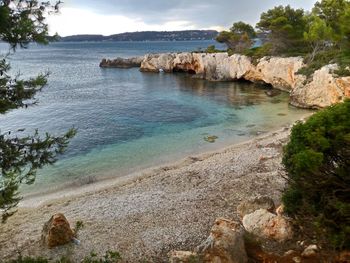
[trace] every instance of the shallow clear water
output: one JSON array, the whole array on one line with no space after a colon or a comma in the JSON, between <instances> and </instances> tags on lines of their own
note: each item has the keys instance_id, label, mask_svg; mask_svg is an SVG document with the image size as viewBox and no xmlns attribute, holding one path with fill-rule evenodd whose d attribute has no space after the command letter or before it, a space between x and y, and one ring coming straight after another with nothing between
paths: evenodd
<instances>
[{"instance_id":1,"label":"shallow clear water","mask_svg":"<svg viewBox=\"0 0 350 263\"><path fill-rule=\"evenodd\" d=\"M121 176L146 168L193 154L215 149L250 138L258 133L275 129L290 123L304 115L307 111L294 108L288 105L288 94L282 93L273 99L265 95L263 86L239 82L210 82L196 79L184 74L164 74L142 73L137 69L102 69L97 66L102 58L127 57L144 54L150 52L189 51L212 44L210 41L190 42L87 43L55 43L48 46L32 46L27 50L20 50L10 58L14 72L20 70L23 76L32 76L47 70L51 72L48 85L38 96L39 104L28 109L15 110L0 117L1 132L26 128L25 133L31 133L35 128L55 134L60 134L72 127L78 128L78 134L72 141L66 153L54 166L46 167L38 173L37 181L33 186L25 187L24 191L29 193L61 187L65 185L77 185L101 178ZM203 138L209 135L219 136L215 143L208 143ZM0 50L6 50L5 44L0 44Z\"/></svg>"}]
</instances>

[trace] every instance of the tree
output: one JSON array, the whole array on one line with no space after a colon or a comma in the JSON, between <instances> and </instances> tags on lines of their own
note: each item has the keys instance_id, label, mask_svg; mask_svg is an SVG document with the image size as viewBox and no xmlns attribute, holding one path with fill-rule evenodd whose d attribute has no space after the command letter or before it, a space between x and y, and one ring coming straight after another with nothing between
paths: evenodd
<instances>
[{"instance_id":1,"label":"tree","mask_svg":"<svg viewBox=\"0 0 350 263\"><path fill-rule=\"evenodd\" d=\"M251 38L252 38L256 37L256 33L253 27L249 24L245 23L241 21L234 23L232 27L230 29L231 32L238 35L242 35L246 34Z\"/></svg>"},{"instance_id":2,"label":"tree","mask_svg":"<svg viewBox=\"0 0 350 263\"><path fill-rule=\"evenodd\" d=\"M234 23L230 30L231 31L224 31L219 34L216 39L219 43L225 43L229 49L230 49L234 52L241 53L245 50L250 48L252 45L252 40L256 35L254 28L250 25L240 21L241 22Z\"/></svg>"},{"instance_id":3,"label":"tree","mask_svg":"<svg viewBox=\"0 0 350 263\"><path fill-rule=\"evenodd\" d=\"M341 18L343 16L344 12L349 6L349 1L345 0L323 0L319 2L316 2L314 7L313 9L313 13L323 20L324 20L327 25L327 26L331 27L334 33L333 37L334 41L338 42L341 41L342 37L342 33Z\"/></svg>"},{"instance_id":4,"label":"tree","mask_svg":"<svg viewBox=\"0 0 350 263\"><path fill-rule=\"evenodd\" d=\"M306 23L303 9L293 9L289 5L285 7L283 6L278 6L265 12L261 14L260 20L257 24L257 28L263 32L269 34L269 42L272 46L271 50L273 54L280 54L288 51L292 49L300 49L303 45L303 34L305 30Z\"/></svg>"},{"instance_id":5,"label":"tree","mask_svg":"<svg viewBox=\"0 0 350 263\"><path fill-rule=\"evenodd\" d=\"M341 47L343 47L348 50L350 49L350 3L348 3L345 8L340 18L340 31L342 36L342 40Z\"/></svg>"},{"instance_id":6,"label":"tree","mask_svg":"<svg viewBox=\"0 0 350 263\"><path fill-rule=\"evenodd\" d=\"M283 162L288 173L289 184L282 198L286 208L286 212L295 217L304 230L312 230L317 236L319 242L324 241L324 245L332 244L337 249L350 249L350 99L346 101L318 112L311 117L304 123L300 122L293 127L289 143L284 150Z\"/></svg>"},{"instance_id":7,"label":"tree","mask_svg":"<svg viewBox=\"0 0 350 263\"><path fill-rule=\"evenodd\" d=\"M331 42L332 36L333 36L333 32L331 28L326 24L325 20L324 20L317 16L313 15L312 15L307 19L309 20L307 32L304 32L304 38L307 43L309 43L311 50L311 54L308 63L312 63L314 59L318 52L319 52L325 49Z\"/></svg>"},{"instance_id":8,"label":"tree","mask_svg":"<svg viewBox=\"0 0 350 263\"><path fill-rule=\"evenodd\" d=\"M67 146L70 139L75 135L76 131L72 129L62 136L54 136L47 134L42 138L37 130L33 135L20 137L22 131L10 131L0 134L0 212L3 222L15 212L15 208L20 200L19 191L20 184L32 184L35 179L36 171L45 165L54 163L58 154L61 154ZM26 48L30 42L36 42L42 44L48 43L48 27L45 21L45 15L58 11L59 2L51 6L49 2L41 2L34 0L0 0L0 40L4 41L10 44L10 51L14 52L17 47ZM19 75L13 78L10 74L10 65L6 62L6 56L0 60L0 113L4 114L9 111L22 107L27 107L36 103L35 95L47 84L47 78L48 74L42 74L34 78L27 80L20 79Z\"/></svg>"}]
</instances>

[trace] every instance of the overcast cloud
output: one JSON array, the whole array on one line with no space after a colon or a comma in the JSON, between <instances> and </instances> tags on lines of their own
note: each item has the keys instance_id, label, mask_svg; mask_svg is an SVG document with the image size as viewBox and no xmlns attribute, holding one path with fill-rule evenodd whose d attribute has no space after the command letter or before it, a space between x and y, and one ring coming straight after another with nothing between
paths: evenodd
<instances>
[{"instance_id":1,"label":"overcast cloud","mask_svg":"<svg viewBox=\"0 0 350 263\"><path fill-rule=\"evenodd\" d=\"M156 30L207 29L213 28L218 29L228 28L235 21L245 21L254 25L259 19L260 13L277 5L290 5L294 7L301 7L305 9L310 10L316 0L286 0L282 1L268 0L203 0L66 0L62 6L60 15L48 18L51 32L57 31L59 34L64 35L84 33L97 34L110 34L131 31Z\"/></svg>"}]
</instances>

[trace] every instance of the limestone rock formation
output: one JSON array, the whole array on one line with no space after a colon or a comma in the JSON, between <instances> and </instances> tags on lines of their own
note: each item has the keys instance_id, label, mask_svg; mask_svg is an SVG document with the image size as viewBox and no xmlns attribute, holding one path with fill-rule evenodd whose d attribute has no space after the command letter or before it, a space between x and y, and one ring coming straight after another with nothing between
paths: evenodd
<instances>
[{"instance_id":1,"label":"limestone rock formation","mask_svg":"<svg viewBox=\"0 0 350 263\"><path fill-rule=\"evenodd\" d=\"M291 95L291 104L295 106L307 108L321 108L329 106L333 104L341 101L345 98L350 96L350 77L337 77L333 72L339 67L334 64L325 66L315 72L312 77L311 81L307 82L304 76L299 75L296 87L292 90Z\"/></svg>"},{"instance_id":2,"label":"limestone rock formation","mask_svg":"<svg viewBox=\"0 0 350 263\"><path fill-rule=\"evenodd\" d=\"M144 72L185 72L193 74L197 77L212 81L232 81L242 79L257 83L263 83L271 85L273 88L289 92L291 93L291 103L297 107L312 108L320 108L328 106L341 101L346 97L350 97L350 77L338 77L332 72L338 67L335 65L328 65L315 72L312 77L311 81L307 81L306 77L297 73L304 65L302 57L291 57L287 58L277 57L265 57L259 60L256 65L252 63L251 58L243 55L234 54L230 56L226 53L197 53L183 52L177 53L149 54L143 57L129 59L103 60L100 65L102 67L123 67L140 66L140 70Z\"/></svg>"},{"instance_id":3,"label":"limestone rock formation","mask_svg":"<svg viewBox=\"0 0 350 263\"><path fill-rule=\"evenodd\" d=\"M144 72L160 72L160 70L162 70L169 73L173 71L173 62L176 56L176 54L172 53L164 53L162 54L149 54L145 55L140 67L140 70Z\"/></svg>"},{"instance_id":4,"label":"limestone rock formation","mask_svg":"<svg viewBox=\"0 0 350 263\"><path fill-rule=\"evenodd\" d=\"M66 218L63 214L59 213L52 216L48 222L44 224L44 225L41 238L44 245L50 248L66 244L72 241L74 234Z\"/></svg>"},{"instance_id":5,"label":"limestone rock formation","mask_svg":"<svg viewBox=\"0 0 350 263\"><path fill-rule=\"evenodd\" d=\"M298 70L304 66L303 58L299 57L279 58L281 57L265 57L259 60L256 70L258 73L256 79L265 83L270 84L275 88L281 90L288 91L292 90L295 86L296 82L296 74L295 74Z\"/></svg>"},{"instance_id":6,"label":"limestone rock formation","mask_svg":"<svg viewBox=\"0 0 350 263\"><path fill-rule=\"evenodd\" d=\"M236 222L222 218L216 220L214 225L211 230L210 235L206 241L198 247L198 251L203 255L203 262L230 263L244 263L248 261L243 237L244 231L240 224Z\"/></svg>"},{"instance_id":7,"label":"limestone rock formation","mask_svg":"<svg viewBox=\"0 0 350 263\"><path fill-rule=\"evenodd\" d=\"M291 239L293 236L293 232L291 224L285 217L278 215L273 214L265 209L259 209L252 213L248 214L243 217L243 225L247 232L251 233L263 238L270 238L282 242Z\"/></svg>"},{"instance_id":8,"label":"limestone rock formation","mask_svg":"<svg viewBox=\"0 0 350 263\"><path fill-rule=\"evenodd\" d=\"M121 58L119 57L113 60L105 59L102 60L100 64L100 67L105 68L125 68L140 67L142 62L144 58L142 55L141 57L125 58Z\"/></svg>"},{"instance_id":9,"label":"limestone rock formation","mask_svg":"<svg viewBox=\"0 0 350 263\"><path fill-rule=\"evenodd\" d=\"M254 212L259 209L265 209L270 212L274 212L275 206L273 200L269 197L265 196L261 196L259 197L251 198L251 199L241 202L237 208L237 211L241 218L242 218L246 215Z\"/></svg>"}]
</instances>

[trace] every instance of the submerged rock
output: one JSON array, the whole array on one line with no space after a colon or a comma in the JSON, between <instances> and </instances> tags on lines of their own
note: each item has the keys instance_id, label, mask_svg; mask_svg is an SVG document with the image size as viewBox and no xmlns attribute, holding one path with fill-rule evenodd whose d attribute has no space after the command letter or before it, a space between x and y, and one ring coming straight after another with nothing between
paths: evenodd
<instances>
[{"instance_id":1,"label":"submerged rock","mask_svg":"<svg viewBox=\"0 0 350 263\"><path fill-rule=\"evenodd\" d=\"M214 143L216 140L217 138L218 140L218 136L212 135L214 136L208 136L204 137L204 140L210 143Z\"/></svg>"},{"instance_id":2,"label":"submerged rock","mask_svg":"<svg viewBox=\"0 0 350 263\"><path fill-rule=\"evenodd\" d=\"M197 248L199 252L203 255L203 262L232 263L244 263L248 261L243 237L244 231L240 224L240 223L229 220L224 218L220 218L216 220L214 225L211 230L210 235L206 241Z\"/></svg>"},{"instance_id":3,"label":"submerged rock","mask_svg":"<svg viewBox=\"0 0 350 263\"><path fill-rule=\"evenodd\" d=\"M64 245L70 242L71 242L74 237L74 233L72 229L70 227L69 223L66 218L63 214L59 213L52 216L48 222L44 224L44 227L43 227L41 239L43 244L48 247L51 248L58 246Z\"/></svg>"},{"instance_id":4,"label":"submerged rock","mask_svg":"<svg viewBox=\"0 0 350 263\"><path fill-rule=\"evenodd\" d=\"M266 95L270 97L274 97L280 95L281 93L281 91L274 89L268 89L270 90L266 90L265 93Z\"/></svg>"}]
</instances>

